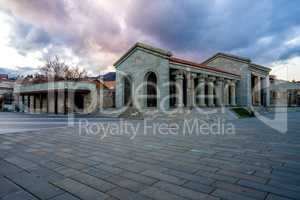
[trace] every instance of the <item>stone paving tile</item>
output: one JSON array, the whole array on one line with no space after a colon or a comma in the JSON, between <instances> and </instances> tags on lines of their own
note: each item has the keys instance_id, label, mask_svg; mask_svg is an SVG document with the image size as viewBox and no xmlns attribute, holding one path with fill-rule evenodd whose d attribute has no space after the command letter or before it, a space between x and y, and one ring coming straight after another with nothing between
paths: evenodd
<instances>
[{"instance_id":1,"label":"stone paving tile","mask_svg":"<svg viewBox=\"0 0 300 200\"><path fill-rule=\"evenodd\" d=\"M118 165L117 166L122 169L124 169L128 171L130 171L134 173L139 173L148 169L149 168L146 164L136 163L129 163L125 162L127 163L118 163Z\"/></svg>"},{"instance_id":2,"label":"stone paving tile","mask_svg":"<svg viewBox=\"0 0 300 200\"><path fill-rule=\"evenodd\" d=\"M108 177L102 178L106 181L119 186L135 192L138 192L146 188L147 186L145 184L129 179L128 178L117 175L113 175Z\"/></svg>"},{"instance_id":3,"label":"stone paving tile","mask_svg":"<svg viewBox=\"0 0 300 200\"><path fill-rule=\"evenodd\" d=\"M192 190L176 185L165 182L158 182L153 185L153 187L155 187L170 193L175 194L182 197L195 200L201 199L214 200L220 199L203 193Z\"/></svg>"},{"instance_id":4,"label":"stone paving tile","mask_svg":"<svg viewBox=\"0 0 300 200\"><path fill-rule=\"evenodd\" d=\"M264 184L267 183L268 179L266 178L259 177L251 175L244 174L236 172L225 170L221 170L216 173L218 174L228 176L234 177L236 178L249 180L260 183Z\"/></svg>"},{"instance_id":5,"label":"stone paving tile","mask_svg":"<svg viewBox=\"0 0 300 200\"><path fill-rule=\"evenodd\" d=\"M52 183L56 186L66 191L79 198L83 200L103 200L109 197L109 196L101 192L89 187L85 185L70 179L64 179L64 180Z\"/></svg>"},{"instance_id":6,"label":"stone paving tile","mask_svg":"<svg viewBox=\"0 0 300 200\"><path fill-rule=\"evenodd\" d=\"M60 164L54 161L47 161L49 162L45 162L44 165L46 167L53 170L57 168L59 168L63 166L63 165Z\"/></svg>"},{"instance_id":7,"label":"stone paving tile","mask_svg":"<svg viewBox=\"0 0 300 200\"><path fill-rule=\"evenodd\" d=\"M210 178L198 175L191 174L183 172L172 170L167 170L162 172L165 174L170 175L180 178L192 181L197 182L204 184L209 185L215 182L217 180Z\"/></svg>"},{"instance_id":8,"label":"stone paving tile","mask_svg":"<svg viewBox=\"0 0 300 200\"><path fill-rule=\"evenodd\" d=\"M235 200L239 199L246 200L255 200L254 198L248 197L241 194L236 193L228 191L222 190L223 189L219 189L215 190L212 194L213 195L222 198L220 199L229 200Z\"/></svg>"},{"instance_id":9,"label":"stone paving tile","mask_svg":"<svg viewBox=\"0 0 300 200\"><path fill-rule=\"evenodd\" d=\"M104 192L106 192L116 187L117 186L103 180L97 178L84 173L77 173L75 174L70 176L70 178L82 183L83 184L87 185L97 190Z\"/></svg>"},{"instance_id":10,"label":"stone paving tile","mask_svg":"<svg viewBox=\"0 0 300 200\"><path fill-rule=\"evenodd\" d=\"M10 193L2 198L0 199L3 200L38 200L38 199L29 193L25 191L21 190L18 191L13 193Z\"/></svg>"},{"instance_id":11,"label":"stone paving tile","mask_svg":"<svg viewBox=\"0 0 300 200\"><path fill-rule=\"evenodd\" d=\"M123 172L124 170L121 169L113 166L104 164L99 164L101 165L97 165L93 166L94 168L101 169L101 170L109 172L113 174L119 174Z\"/></svg>"},{"instance_id":12,"label":"stone paving tile","mask_svg":"<svg viewBox=\"0 0 300 200\"><path fill-rule=\"evenodd\" d=\"M289 190L294 190L292 191L300 192L300 185L293 184L289 184L283 181L278 180L274 179L276 180L270 180L268 183L268 185L276 187L283 188Z\"/></svg>"},{"instance_id":13,"label":"stone paving tile","mask_svg":"<svg viewBox=\"0 0 300 200\"><path fill-rule=\"evenodd\" d=\"M145 196L128 190L121 188L117 188L112 190L107 193L108 194L117 198L117 199L124 200L149 200L151 199Z\"/></svg>"},{"instance_id":14,"label":"stone paving tile","mask_svg":"<svg viewBox=\"0 0 300 200\"><path fill-rule=\"evenodd\" d=\"M266 199L267 200L292 200L292 199L280 196L272 194L269 194Z\"/></svg>"},{"instance_id":15,"label":"stone paving tile","mask_svg":"<svg viewBox=\"0 0 300 200\"><path fill-rule=\"evenodd\" d=\"M26 170L34 169L38 168L38 165L30 161L17 157L11 157L9 158L4 159L6 160L6 161L15 165Z\"/></svg>"},{"instance_id":16,"label":"stone paving tile","mask_svg":"<svg viewBox=\"0 0 300 200\"><path fill-rule=\"evenodd\" d=\"M64 193L64 194L56 196L56 197L49 199L52 200L80 200L80 199L68 193Z\"/></svg>"},{"instance_id":17,"label":"stone paving tile","mask_svg":"<svg viewBox=\"0 0 300 200\"><path fill-rule=\"evenodd\" d=\"M23 171L24 169L21 168L9 163L10 162L8 162L4 160L0 160L0 175L4 175L2 176L6 175L13 174Z\"/></svg>"},{"instance_id":18,"label":"stone paving tile","mask_svg":"<svg viewBox=\"0 0 300 200\"><path fill-rule=\"evenodd\" d=\"M81 172L78 170L73 169L64 167L62 169L58 168L54 171L56 171L66 177L74 176L75 175Z\"/></svg>"},{"instance_id":19,"label":"stone paving tile","mask_svg":"<svg viewBox=\"0 0 300 200\"><path fill-rule=\"evenodd\" d=\"M45 180L41 178L37 177L32 174L26 172L22 172L17 174L11 175L7 177L9 179L16 184L40 199L48 199L63 193L63 191L51 185Z\"/></svg>"},{"instance_id":20,"label":"stone paving tile","mask_svg":"<svg viewBox=\"0 0 300 200\"><path fill-rule=\"evenodd\" d=\"M92 176L94 176L98 178L103 179L111 177L114 174L112 174L108 172L104 171L91 167L87 168L81 171L88 174Z\"/></svg>"},{"instance_id":21,"label":"stone paving tile","mask_svg":"<svg viewBox=\"0 0 300 200\"><path fill-rule=\"evenodd\" d=\"M151 185L159 180L152 178L151 178L143 175L130 172L123 172L125 173L121 173L120 175L129 179L142 183L147 185Z\"/></svg>"},{"instance_id":22,"label":"stone paving tile","mask_svg":"<svg viewBox=\"0 0 300 200\"><path fill-rule=\"evenodd\" d=\"M144 190L139 193L140 194L144 195L152 199L159 200L184 200L185 198L179 196L174 194L169 193L159 189L152 187L150 187Z\"/></svg>"},{"instance_id":23,"label":"stone paving tile","mask_svg":"<svg viewBox=\"0 0 300 200\"><path fill-rule=\"evenodd\" d=\"M121 178L121 179L120 181L118 176L117 178L115 179L119 181L115 181L116 184L122 187L135 192L138 192L145 189L147 186L141 183L128 179Z\"/></svg>"},{"instance_id":24,"label":"stone paving tile","mask_svg":"<svg viewBox=\"0 0 300 200\"><path fill-rule=\"evenodd\" d=\"M203 184L202 184L198 182L189 181L189 182L184 184L184 185L181 186L184 187L194 190L195 191L196 191L209 194L210 193L216 188Z\"/></svg>"},{"instance_id":25,"label":"stone paving tile","mask_svg":"<svg viewBox=\"0 0 300 200\"><path fill-rule=\"evenodd\" d=\"M31 173L35 176L42 178L48 181L56 181L64 179L64 176L52 170L48 170L50 169L40 167L40 168L32 170L29 172Z\"/></svg>"},{"instance_id":26,"label":"stone paving tile","mask_svg":"<svg viewBox=\"0 0 300 200\"><path fill-rule=\"evenodd\" d=\"M168 162L164 161L166 162L161 162L160 165L166 168L173 169L179 171L190 173L193 173L199 170L199 167L198 166L186 165L181 164L172 162Z\"/></svg>"},{"instance_id":27,"label":"stone paving tile","mask_svg":"<svg viewBox=\"0 0 300 200\"><path fill-rule=\"evenodd\" d=\"M218 181L217 182L212 184L212 186L223 190L232 192L236 193L250 197L257 199L264 200L267 195L267 192L264 192L249 188L237 185L238 184L232 184L224 182Z\"/></svg>"},{"instance_id":28,"label":"stone paving tile","mask_svg":"<svg viewBox=\"0 0 300 200\"><path fill-rule=\"evenodd\" d=\"M9 194L14 198L26 197L30 192L33 198L44 198L40 193L50 187L49 198L69 198L74 199L72 195L47 182L63 182L67 176L71 182L69 190L81 195L86 188L93 193L99 192L108 199L171 199L182 198L193 199L195 193L226 199L254 199L258 200L299 199L300 185L300 163L298 157L300 150L300 140L299 117L299 113L293 123L289 123L289 130L287 134L280 134L254 119L237 120L233 122L236 126L237 134L228 136L191 136L187 137L175 136L157 136L139 135L133 140L120 136L112 136L100 141L92 135L80 136L76 131L77 127L65 129L63 131L53 130L6 134L0 134L1 143L5 148L0 150L0 176L14 185L18 190ZM101 181L114 185L116 187L101 189ZM60 190L58 194L50 190ZM89 196L81 196L88 198L94 198ZM14 176L21 173L19 177Z\"/></svg>"},{"instance_id":29,"label":"stone paving tile","mask_svg":"<svg viewBox=\"0 0 300 200\"><path fill-rule=\"evenodd\" d=\"M199 171L195 174L197 175L207 177L211 179L213 179L221 181L225 181L230 183L234 183L238 181L240 179L235 177L229 176L218 174L212 173L201 171Z\"/></svg>"},{"instance_id":30,"label":"stone paving tile","mask_svg":"<svg viewBox=\"0 0 300 200\"><path fill-rule=\"evenodd\" d=\"M280 195L284 197L287 197L296 199L300 199L300 193L298 192L277 187L275 187L268 185L261 184L254 182L244 180L240 180L238 183L243 186L248 187L262 191L269 192Z\"/></svg>"},{"instance_id":31,"label":"stone paving tile","mask_svg":"<svg viewBox=\"0 0 300 200\"><path fill-rule=\"evenodd\" d=\"M160 180L161 180L172 183L180 185L185 183L186 181L186 180L178 178L174 176L164 174L159 172L148 170L147 170L140 174L154 178Z\"/></svg>"},{"instance_id":32,"label":"stone paving tile","mask_svg":"<svg viewBox=\"0 0 300 200\"><path fill-rule=\"evenodd\" d=\"M8 180L2 177L0 179L0 198L1 198L9 194L14 193L21 190L19 187Z\"/></svg>"}]
</instances>

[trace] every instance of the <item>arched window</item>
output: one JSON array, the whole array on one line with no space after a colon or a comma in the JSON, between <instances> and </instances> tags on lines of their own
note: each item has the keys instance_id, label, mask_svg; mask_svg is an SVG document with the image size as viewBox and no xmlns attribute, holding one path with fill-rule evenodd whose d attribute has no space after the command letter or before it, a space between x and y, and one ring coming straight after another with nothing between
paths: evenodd
<instances>
[{"instance_id":1,"label":"arched window","mask_svg":"<svg viewBox=\"0 0 300 200\"><path fill-rule=\"evenodd\" d=\"M157 77L155 73L153 72L148 72L145 76L146 84L147 82L146 87L147 103L147 107L157 107Z\"/></svg>"}]
</instances>

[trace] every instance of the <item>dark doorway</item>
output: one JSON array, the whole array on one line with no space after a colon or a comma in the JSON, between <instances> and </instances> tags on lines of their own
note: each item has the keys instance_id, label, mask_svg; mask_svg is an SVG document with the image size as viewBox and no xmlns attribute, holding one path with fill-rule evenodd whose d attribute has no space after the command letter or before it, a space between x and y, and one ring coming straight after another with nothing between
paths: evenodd
<instances>
[{"instance_id":1,"label":"dark doorway","mask_svg":"<svg viewBox=\"0 0 300 200\"><path fill-rule=\"evenodd\" d=\"M55 114L58 114L58 91L55 91L54 93L54 97L55 103L54 101Z\"/></svg>"},{"instance_id":2,"label":"dark doorway","mask_svg":"<svg viewBox=\"0 0 300 200\"><path fill-rule=\"evenodd\" d=\"M74 100L75 106L78 111L82 111L84 108L84 96L82 94L78 93L75 92Z\"/></svg>"},{"instance_id":3,"label":"dark doorway","mask_svg":"<svg viewBox=\"0 0 300 200\"><path fill-rule=\"evenodd\" d=\"M132 82L130 77L129 76L125 76L127 77L124 77L124 105L127 106L132 106Z\"/></svg>"},{"instance_id":4,"label":"dark doorway","mask_svg":"<svg viewBox=\"0 0 300 200\"><path fill-rule=\"evenodd\" d=\"M147 88L146 87L147 101L147 107L157 107L157 78L155 73L151 72L150 72L146 74Z\"/></svg>"},{"instance_id":5,"label":"dark doorway","mask_svg":"<svg viewBox=\"0 0 300 200\"><path fill-rule=\"evenodd\" d=\"M255 93L255 78L252 74L251 76L251 95L252 105L255 105L256 104Z\"/></svg>"},{"instance_id":6,"label":"dark doorway","mask_svg":"<svg viewBox=\"0 0 300 200\"><path fill-rule=\"evenodd\" d=\"M231 100L232 92L231 87L233 86L229 85L228 86L228 97L227 95L228 100L228 104L231 105L232 105L233 102Z\"/></svg>"},{"instance_id":7,"label":"dark doorway","mask_svg":"<svg viewBox=\"0 0 300 200\"><path fill-rule=\"evenodd\" d=\"M170 87L169 85L170 91L170 95L169 99L170 103L170 107L173 108L176 106L176 81L175 79L176 75L174 74L175 70L170 69L169 73L170 81Z\"/></svg>"},{"instance_id":8,"label":"dark doorway","mask_svg":"<svg viewBox=\"0 0 300 200\"><path fill-rule=\"evenodd\" d=\"M206 82L204 87L205 89L204 93L205 95L204 99L205 97L205 105L208 105L208 97L209 99L208 94L208 85Z\"/></svg>"},{"instance_id":9,"label":"dark doorway","mask_svg":"<svg viewBox=\"0 0 300 200\"><path fill-rule=\"evenodd\" d=\"M185 74L182 76L184 77L183 82L183 89L182 87L183 93L182 91L183 97L183 103L186 108L187 104L187 78Z\"/></svg>"}]
</instances>

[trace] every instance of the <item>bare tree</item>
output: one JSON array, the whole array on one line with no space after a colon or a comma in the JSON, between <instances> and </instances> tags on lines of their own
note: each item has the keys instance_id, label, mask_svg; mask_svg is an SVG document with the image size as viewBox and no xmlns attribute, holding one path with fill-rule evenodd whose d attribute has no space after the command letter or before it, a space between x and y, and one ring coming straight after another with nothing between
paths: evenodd
<instances>
[{"instance_id":1,"label":"bare tree","mask_svg":"<svg viewBox=\"0 0 300 200\"><path fill-rule=\"evenodd\" d=\"M53 79L56 80L62 79L65 80L80 79L88 77L87 76L87 72L83 69L78 68L80 67L71 67L66 64L65 63L65 62L60 60L58 56L55 56L54 59L51 59L47 60L46 64L40 68L40 70L41 74L45 76Z\"/></svg>"}]
</instances>

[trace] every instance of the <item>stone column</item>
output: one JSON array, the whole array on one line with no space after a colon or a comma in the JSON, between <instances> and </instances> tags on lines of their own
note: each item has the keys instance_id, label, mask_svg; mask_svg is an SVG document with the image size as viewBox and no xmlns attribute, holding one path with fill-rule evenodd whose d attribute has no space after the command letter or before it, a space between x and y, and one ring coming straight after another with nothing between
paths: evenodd
<instances>
[{"instance_id":1,"label":"stone column","mask_svg":"<svg viewBox=\"0 0 300 200\"><path fill-rule=\"evenodd\" d=\"M42 92L39 96L39 102L40 104L39 105L40 113L44 112L43 111L43 95Z\"/></svg>"},{"instance_id":2,"label":"stone column","mask_svg":"<svg viewBox=\"0 0 300 200\"><path fill-rule=\"evenodd\" d=\"M232 106L236 106L236 81L234 80L232 80L230 86L230 96L231 94L230 99L230 105Z\"/></svg>"},{"instance_id":3,"label":"stone column","mask_svg":"<svg viewBox=\"0 0 300 200\"><path fill-rule=\"evenodd\" d=\"M209 77L208 80L208 105L209 107L213 107L215 106L214 103L214 85L215 77Z\"/></svg>"},{"instance_id":4,"label":"stone column","mask_svg":"<svg viewBox=\"0 0 300 200\"><path fill-rule=\"evenodd\" d=\"M260 106L261 104L261 78L259 76L255 76L254 83L255 83L254 88L254 96L255 94L254 98L255 102L253 103L257 106Z\"/></svg>"},{"instance_id":5,"label":"stone column","mask_svg":"<svg viewBox=\"0 0 300 200\"><path fill-rule=\"evenodd\" d=\"M26 104L25 96L26 95L22 94L22 107L21 108L22 112L26 112L25 111L27 105Z\"/></svg>"},{"instance_id":6,"label":"stone column","mask_svg":"<svg viewBox=\"0 0 300 200\"><path fill-rule=\"evenodd\" d=\"M30 95L26 95L26 103L25 112L28 112L29 114L30 110Z\"/></svg>"},{"instance_id":7,"label":"stone column","mask_svg":"<svg viewBox=\"0 0 300 200\"><path fill-rule=\"evenodd\" d=\"M35 96L35 112L40 113L40 94L36 95Z\"/></svg>"},{"instance_id":8,"label":"stone column","mask_svg":"<svg viewBox=\"0 0 300 200\"><path fill-rule=\"evenodd\" d=\"M187 100L187 105L190 109L191 108L195 106L195 94L194 79L196 75L192 73L189 72L187 78L188 76L188 85Z\"/></svg>"},{"instance_id":9,"label":"stone column","mask_svg":"<svg viewBox=\"0 0 300 200\"><path fill-rule=\"evenodd\" d=\"M35 95L34 94L29 97L30 99L30 110L29 108L30 112L29 110L30 113L34 113L34 103L35 99L34 101Z\"/></svg>"},{"instance_id":10,"label":"stone column","mask_svg":"<svg viewBox=\"0 0 300 200\"><path fill-rule=\"evenodd\" d=\"M230 84L230 80L226 80L224 86L223 101L224 106L229 106L229 92Z\"/></svg>"},{"instance_id":11,"label":"stone column","mask_svg":"<svg viewBox=\"0 0 300 200\"><path fill-rule=\"evenodd\" d=\"M69 91L68 94L68 99L67 97L68 101L68 113L74 113L74 109L75 111L74 107L75 101L74 103L74 98L75 94L74 91Z\"/></svg>"},{"instance_id":12,"label":"stone column","mask_svg":"<svg viewBox=\"0 0 300 200\"><path fill-rule=\"evenodd\" d=\"M176 97L177 95L176 102L176 107L178 108L182 108L184 107L183 98L183 75L181 74L176 74L175 80L176 82Z\"/></svg>"},{"instance_id":13,"label":"stone column","mask_svg":"<svg viewBox=\"0 0 300 200\"><path fill-rule=\"evenodd\" d=\"M223 83L224 79L222 78L218 78L216 84L216 105L218 106L222 106L223 104L223 92L222 87L223 89Z\"/></svg>"},{"instance_id":14,"label":"stone column","mask_svg":"<svg viewBox=\"0 0 300 200\"><path fill-rule=\"evenodd\" d=\"M48 109L48 113L55 113L55 98L54 91L49 91L48 94L48 100L47 98L48 102L47 100L48 104L47 102Z\"/></svg>"},{"instance_id":15,"label":"stone column","mask_svg":"<svg viewBox=\"0 0 300 200\"><path fill-rule=\"evenodd\" d=\"M264 86L265 84L265 94L266 92L265 99L266 97L265 102L267 107L270 106L270 84L269 75L267 75L264 80L265 82Z\"/></svg>"},{"instance_id":16,"label":"stone column","mask_svg":"<svg viewBox=\"0 0 300 200\"><path fill-rule=\"evenodd\" d=\"M58 91L57 94L57 113L60 114L64 114L64 100L65 102L64 97L64 91Z\"/></svg>"},{"instance_id":17,"label":"stone column","mask_svg":"<svg viewBox=\"0 0 300 200\"><path fill-rule=\"evenodd\" d=\"M33 94L33 112L37 112L37 108L36 105L37 103L36 98L36 94Z\"/></svg>"},{"instance_id":18,"label":"stone column","mask_svg":"<svg viewBox=\"0 0 300 200\"><path fill-rule=\"evenodd\" d=\"M258 76L257 79L258 79L257 84L257 94L258 106L261 106L261 77Z\"/></svg>"},{"instance_id":19,"label":"stone column","mask_svg":"<svg viewBox=\"0 0 300 200\"><path fill-rule=\"evenodd\" d=\"M48 113L48 93L46 93L46 94L42 96L43 107L42 110L43 112Z\"/></svg>"},{"instance_id":20,"label":"stone column","mask_svg":"<svg viewBox=\"0 0 300 200\"><path fill-rule=\"evenodd\" d=\"M204 107L206 106L205 101L205 80L206 76L202 74L201 74L199 75L198 76L197 94L198 104L200 107Z\"/></svg>"}]
</instances>

